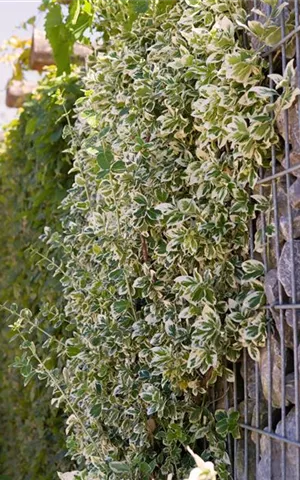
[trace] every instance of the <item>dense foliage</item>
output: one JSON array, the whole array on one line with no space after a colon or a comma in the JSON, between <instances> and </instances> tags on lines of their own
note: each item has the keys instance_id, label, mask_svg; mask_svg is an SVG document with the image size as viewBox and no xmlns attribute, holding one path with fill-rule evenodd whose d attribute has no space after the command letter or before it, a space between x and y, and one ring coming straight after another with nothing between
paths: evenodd
<instances>
[{"instance_id":1,"label":"dense foliage","mask_svg":"<svg viewBox=\"0 0 300 480\"><path fill-rule=\"evenodd\" d=\"M71 110L80 93L80 83L77 75L73 74L68 77L56 78L54 72L47 75L37 90L26 103L18 119L13 121L7 130L5 140L1 146L0 161L1 205L0 258L1 265L0 280L0 302L9 305L16 302L38 314L48 302L58 308L62 303L59 284L41 263L45 248L38 238L43 232L45 224L59 229L60 212L58 207L72 181L72 177L68 173L72 164L70 154L65 151L67 145L61 134L67 121L65 111ZM61 412L51 406L51 393L42 382L37 380L24 387L21 375L12 365L19 354L16 342L10 343L12 335L2 324L7 312L2 311L2 323L0 333L0 423L1 427L0 452L0 472L15 480L32 479L54 480L57 469L69 467L70 462L64 458L66 452L64 434L64 424ZM49 313L38 320L40 328L47 326L48 332L59 336L62 332L62 326L49 330ZM41 332L35 329L31 335L38 348L45 338ZM56 362L54 357L48 361L53 367ZM22 365L21 373L26 373L26 365ZM35 255L33 250L39 251Z\"/></svg>"},{"instance_id":2,"label":"dense foliage","mask_svg":"<svg viewBox=\"0 0 300 480\"><path fill-rule=\"evenodd\" d=\"M260 195L251 195L257 180L259 167L268 165L270 146L277 147L278 138L274 130L276 114L291 104L298 93L291 86L294 74L292 62L286 69L285 78L274 77L279 91L266 87L267 65L258 51L251 50L245 40L246 13L239 0L185 0L142 2L133 10L133 1L94 1L95 29L103 32L106 52L98 53L96 63L87 70L83 80L85 96L76 103L76 122L60 94L55 93L53 103L47 106L49 117L40 134L48 142L50 130L55 141L63 143L56 155L53 149L33 153L31 159L40 158L37 171L32 164L17 177L26 193L27 210L36 233L45 225L43 263L60 283L57 296L42 280L36 293L27 272L18 302L27 308L17 312L13 331L21 340L21 347L27 352L17 362L27 382L36 374L53 390L52 404L67 413L67 447L82 471L80 477L89 480L103 478L113 480L165 479L170 474L177 480L185 478L193 465L184 447L188 444L206 460L214 460L220 479L229 478L226 434L239 435L237 412L213 412L210 388L220 377L233 381L231 368L245 346L252 358L257 359L265 338L265 318L260 308L264 301L262 263L248 259L249 222L260 212L269 208L269 200ZM39 217L45 210L41 203L52 198L56 188L52 178L61 172L55 168L45 180L41 166L47 167L46 152L50 158L73 159L74 182L55 217L57 198L46 216ZM22 242L21 255L17 260L14 252L5 253L9 266L29 261ZM26 129L31 147L36 149L36 138L31 142L37 115L32 111ZM273 39L260 29L258 38L270 46L278 41L278 29ZM273 0L268 0L274 21L280 13ZM63 122L63 132L54 133L58 117ZM45 196L40 187L49 184L50 192ZM30 174L38 181L32 193ZM258 27L253 21L249 26L252 36ZM3 236L10 235L11 228L4 228ZM257 235L257 249L264 239ZM11 249L12 241L3 240Z\"/></svg>"},{"instance_id":3,"label":"dense foliage","mask_svg":"<svg viewBox=\"0 0 300 480\"><path fill-rule=\"evenodd\" d=\"M140 14L148 12L148 15L157 14L161 13L176 3L176 0L157 0L154 3L149 0L117 0L109 3L105 0L43 0L39 9L45 12L45 27L46 35L51 45L57 67L58 74L64 73L69 73L71 68L72 54L75 42L90 43L91 37L99 39L102 46L108 42L109 44L111 38L122 29L130 30L134 22ZM35 23L35 17L29 19L29 23Z\"/></svg>"},{"instance_id":4,"label":"dense foliage","mask_svg":"<svg viewBox=\"0 0 300 480\"><path fill-rule=\"evenodd\" d=\"M187 443L215 460L220 478L228 478L225 439L228 432L238 437L237 412L212 414L209 388L220 376L232 380L231 363L237 360L244 346L256 360L265 337L265 320L260 308L264 300L262 283L263 267L258 261L248 261L249 221L260 211L268 208L268 200L256 194L249 201L249 191L255 187L260 166L268 164L270 147L278 142L274 129L274 116L293 101L291 82L294 67L288 65L281 95L265 86L266 64L258 53L244 47L242 30L247 18L239 0L180 0L161 6L160 2L149 3L147 11L129 24L120 20L120 12L126 17L125 5L98 0L102 15L99 21L112 33L105 53L99 53L96 65L88 70L84 79L85 97L78 102L75 128L65 127L74 161L75 181L64 203L63 234L46 229L45 236L49 258L61 255L54 270L61 280L65 301L64 316L74 333L71 338L47 339L43 353L56 350L64 369L51 369L26 337L30 312L21 312L14 328L20 334L33 364L25 374L29 377L36 371L54 390L53 403L68 411L68 447L74 458L85 463L86 478L162 479L172 472L178 480L187 474L190 462L184 448Z\"/></svg>"}]
</instances>

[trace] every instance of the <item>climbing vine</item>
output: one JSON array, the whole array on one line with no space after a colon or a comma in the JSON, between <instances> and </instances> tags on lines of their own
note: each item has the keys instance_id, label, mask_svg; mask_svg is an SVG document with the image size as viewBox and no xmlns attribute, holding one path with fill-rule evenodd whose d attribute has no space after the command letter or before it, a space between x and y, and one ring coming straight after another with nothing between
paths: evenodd
<instances>
[{"instance_id":1,"label":"climbing vine","mask_svg":"<svg viewBox=\"0 0 300 480\"><path fill-rule=\"evenodd\" d=\"M56 78L56 70L49 72L36 91L26 102L19 117L6 128L5 141L1 143L0 162L0 190L1 206L0 259L1 263L0 282L0 303L5 306L1 310L0 349L0 414L1 420L0 463L0 473L19 480L28 478L53 480L58 469L68 469L72 463L66 457L63 411L51 407L51 391L40 381L29 376L30 368L26 359L16 342L12 342L13 333L8 329L16 303L30 309L37 318L26 330L27 339L34 341L39 354L45 339L45 329L48 336L60 337L64 328L63 320L56 313L63 303L60 284L52 275L48 264L48 270L44 265L45 246L38 238L43 234L44 224L59 229L60 212L58 207L72 181L72 175L67 174L72 164L72 158L66 150L67 144L61 133L66 123L65 110L71 115L72 108L80 93L80 82L77 74ZM54 368L57 364L56 354L48 354L46 364ZM21 374L27 376L25 389ZM20 367L20 373L13 365Z\"/></svg>"}]
</instances>

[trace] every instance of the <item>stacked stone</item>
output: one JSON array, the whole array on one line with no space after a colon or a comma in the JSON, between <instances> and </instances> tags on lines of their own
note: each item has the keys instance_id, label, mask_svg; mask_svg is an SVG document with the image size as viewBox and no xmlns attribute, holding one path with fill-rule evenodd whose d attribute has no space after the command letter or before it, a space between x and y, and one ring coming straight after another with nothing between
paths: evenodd
<instances>
[{"instance_id":1,"label":"stacked stone","mask_svg":"<svg viewBox=\"0 0 300 480\"><path fill-rule=\"evenodd\" d=\"M266 225L273 224L278 220L278 231L275 236L268 238L267 258L265 262L268 270L265 279L265 292L269 309L269 320L272 325L267 346L261 349L259 365L249 358L242 361L237 381L238 401L241 422L268 432L270 418L272 432L293 441L297 439L296 424L296 402L294 356L298 357L299 373L300 379L300 346L295 349L294 340L294 330L296 326L298 341L300 329L300 310L284 309L277 309L275 305L294 303L300 303L300 112L297 100L287 112L282 112L276 120L278 132L282 139L282 144L289 144L289 161L286 155L277 155L276 173L282 172L289 167L295 167L291 173L287 188L286 175L276 179L277 218L272 211L266 220ZM291 444L285 444L285 458L286 468L284 477L282 461L282 442L274 440L270 441L270 437L241 429L241 438L237 442L235 479L240 480L264 480L270 478L274 480L297 480L297 448ZM269 13L270 6L259 1L245 0L250 21L254 19L254 13L250 11L256 6L262 11L265 16L256 15L256 20L264 23ZM252 48L266 54L270 48L264 46L253 36L249 34L248 41ZM272 187L272 182L267 182L263 188L263 194L271 197L275 193ZM287 0L288 5L284 12L286 19L294 9L295 0ZM245 467L245 434L248 435L247 449L248 465L246 474ZM256 231L261 231L263 224L262 214L256 220ZM295 54L295 48L290 48L287 59L292 58ZM292 291L292 280L295 274L295 292ZM272 175L272 170L265 171L265 177ZM274 21L279 26L282 19L278 18ZM259 460L257 466L257 447L259 447ZM256 255L256 259L262 260L261 255ZM286 121L288 116L288 128L285 129ZM261 193L258 188L255 193ZM289 227L292 219L292 229ZM248 406L245 410L245 400Z\"/></svg>"}]
</instances>

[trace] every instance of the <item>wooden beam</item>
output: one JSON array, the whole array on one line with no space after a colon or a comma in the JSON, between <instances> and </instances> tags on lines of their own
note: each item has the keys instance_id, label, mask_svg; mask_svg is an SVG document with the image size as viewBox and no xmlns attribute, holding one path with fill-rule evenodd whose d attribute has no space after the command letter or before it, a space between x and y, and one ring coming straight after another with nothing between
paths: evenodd
<instances>
[{"instance_id":1,"label":"wooden beam","mask_svg":"<svg viewBox=\"0 0 300 480\"><path fill-rule=\"evenodd\" d=\"M54 61L52 51L50 44L47 39L44 32L36 29L34 29L32 37L32 43L30 55L30 69L41 71L44 66L54 65Z\"/></svg>"},{"instance_id":2,"label":"wooden beam","mask_svg":"<svg viewBox=\"0 0 300 480\"><path fill-rule=\"evenodd\" d=\"M14 80L9 82L7 86L6 93L6 106L12 108L20 108L24 102L26 96L30 94L35 90L36 84L31 82L19 81Z\"/></svg>"}]
</instances>

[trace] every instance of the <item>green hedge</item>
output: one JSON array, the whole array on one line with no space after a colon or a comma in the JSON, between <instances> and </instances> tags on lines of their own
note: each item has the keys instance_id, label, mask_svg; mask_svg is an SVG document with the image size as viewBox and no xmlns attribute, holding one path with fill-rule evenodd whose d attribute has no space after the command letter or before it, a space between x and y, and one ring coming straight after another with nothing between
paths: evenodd
<instances>
[{"instance_id":1,"label":"green hedge","mask_svg":"<svg viewBox=\"0 0 300 480\"><path fill-rule=\"evenodd\" d=\"M1 146L0 161L1 222L0 237L0 302L11 308L11 304L16 302L38 314L47 303L58 306L63 303L60 284L41 263L47 250L38 237L43 234L45 225L57 229L61 214L58 207L72 181L72 175L68 174L72 164L72 157L66 150L67 144L61 133L67 121L64 108L69 112L80 94L80 84L77 74L56 78L54 72L48 74L34 94L26 102L18 119L14 120L7 129L4 142ZM51 392L38 380L32 382L24 389L24 380L18 371L12 367L16 356L22 357L16 342L10 343L12 335L7 326L7 313L4 309L1 314L0 345L0 424L1 431L0 448L0 472L15 480L42 480L55 478L57 469L69 468L71 462L65 459L64 414L51 406ZM48 315L39 319L39 326L58 336L62 334L62 325L50 326ZM45 335L35 330L29 336L39 346L45 339ZM57 359L51 358L49 364L55 365ZM21 373L27 370L25 365Z\"/></svg>"}]
</instances>

